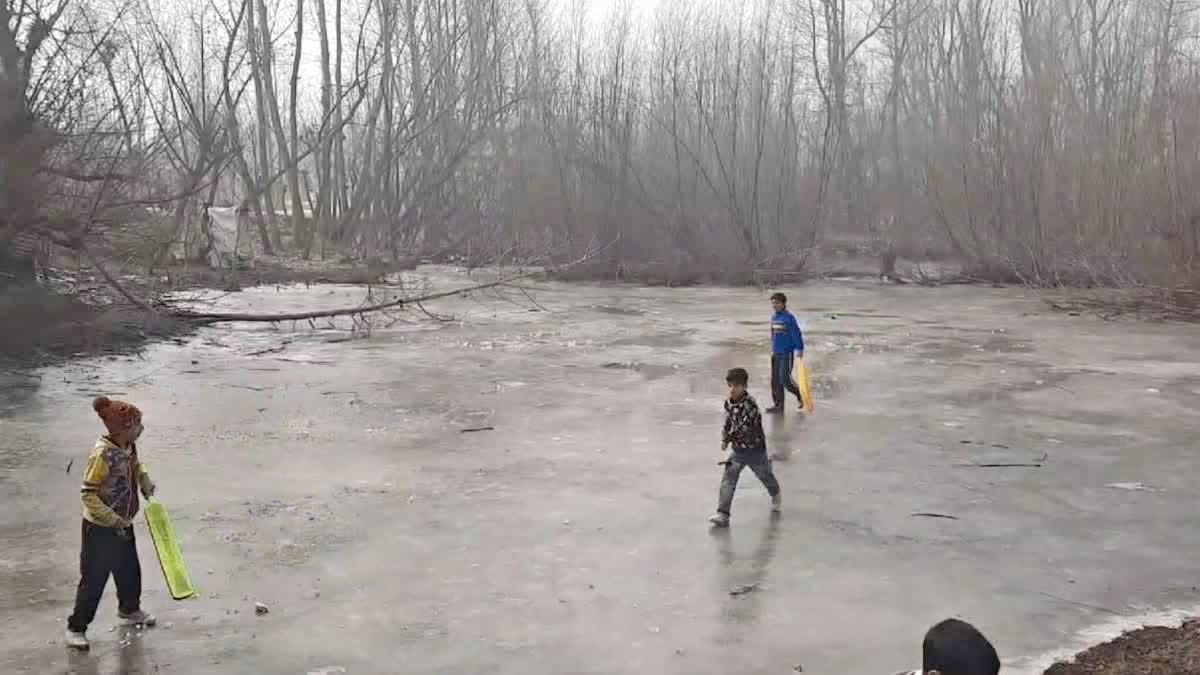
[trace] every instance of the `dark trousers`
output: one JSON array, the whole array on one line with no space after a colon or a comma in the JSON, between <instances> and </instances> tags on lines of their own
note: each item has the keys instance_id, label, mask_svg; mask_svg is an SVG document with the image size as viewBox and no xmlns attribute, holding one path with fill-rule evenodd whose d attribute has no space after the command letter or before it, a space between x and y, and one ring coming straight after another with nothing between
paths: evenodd
<instances>
[{"instance_id":1,"label":"dark trousers","mask_svg":"<svg viewBox=\"0 0 1200 675\"><path fill-rule=\"evenodd\" d=\"M770 460L765 449L754 451L734 451L727 460L720 487L719 500L717 511L722 514L729 515L739 478L744 468L749 467L766 488L769 494L773 497L780 493L780 486L773 472Z\"/></svg>"},{"instance_id":2,"label":"dark trousers","mask_svg":"<svg viewBox=\"0 0 1200 675\"><path fill-rule=\"evenodd\" d=\"M119 611L125 615L139 611L142 586L141 572L133 527L121 530L99 526L84 520L82 527L82 544L80 560L80 579L77 590L73 614L68 618L68 629L83 633L93 621L110 573L115 579Z\"/></svg>"},{"instance_id":3,"label":"dark trousers","mask_svg":"<svg viewBox=\"0 0 1200 675\"><path fill-rule=\"evenodd\" d=\"M785 403L785 390L795 395L803 406L803 402L799 388L794 379L793 374L795 363L795 356L792 352L787 354L772 354L771 383L773 402L776 407L782 408Z\"/></svg>"}]
</instances>

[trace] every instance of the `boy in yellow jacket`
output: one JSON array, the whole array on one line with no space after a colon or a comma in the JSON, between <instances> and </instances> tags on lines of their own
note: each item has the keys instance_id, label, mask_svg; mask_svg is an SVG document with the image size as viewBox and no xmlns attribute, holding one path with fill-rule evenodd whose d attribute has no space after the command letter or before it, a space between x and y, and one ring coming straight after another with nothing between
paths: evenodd
<instances>
[{"instance_id":1,"label":"boy in yellow jacket","mask_svg":"<svg viewBox=\"0 0 1200 675\"><path fill-rule=\"evenodd\" d=\"M143 431L141 411L131 404L99 397L92 403L108 433L98 439L90 455L83 479L81 494L83 513L80 567L81 574L72 615L68 619L67 646L85 650L90 647L85 631L93 620L109 576L114 576L118 598L118 620L125 625L154 626L156 619L141 609L141 572L132 520L139 509L138 490L148 498L155 493L155 487L138 458L136 443Z\"/></svg>"}]
</instances>

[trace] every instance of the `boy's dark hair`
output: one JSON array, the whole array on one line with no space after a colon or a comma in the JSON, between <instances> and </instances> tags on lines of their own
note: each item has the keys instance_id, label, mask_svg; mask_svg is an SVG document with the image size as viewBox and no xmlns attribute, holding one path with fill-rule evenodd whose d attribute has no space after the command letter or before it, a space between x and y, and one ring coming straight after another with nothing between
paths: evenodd
<instances>
[{"instance_id":1,"label":"boy's dark hair","mask_svg":"<svg viewBox=\"0 0 1200 675\"><path fill-rule=\"evenodd\" d=\"M770 301L778 301L783 304L787 305L787 297L784 293L780 292L776 292L770 296Z\"/></svg>"},{"instance_id":2,"label":"boy's dark hair","mask_svg":"<svg viewBox=\"0 0 1200 675\"><path fill-rule=\"evenodd\" d=\"M734 368L729 370L726 376L726 383L733 385L739 385L744 387L748 385L749 376L747 371L743 368Z\"/></svg>"},{"instance_id":3,"label":"boy's dark hair","mask_svg":"<svg viewBox=\"0 0 1200 675\"><path fill-rule=\"evenodd\" d=\"M969 623L956 619L947 619L931 627L926 634L923 641L923 672L937 671L941 675L997 675L1002 667L994 647L981 632Z\"/></svg>"}]
</instances>

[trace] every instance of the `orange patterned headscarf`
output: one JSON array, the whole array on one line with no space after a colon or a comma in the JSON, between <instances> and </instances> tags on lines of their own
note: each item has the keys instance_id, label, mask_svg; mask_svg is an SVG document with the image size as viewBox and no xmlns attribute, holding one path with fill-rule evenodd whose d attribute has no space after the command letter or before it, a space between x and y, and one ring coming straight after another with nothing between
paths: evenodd
<instances>
[{"instance_id":1,"label":"orange patterned headscarf","mask_svg":"<svg viewBox=\"0 0 1200 675\"><path fill-rule=\"evenodd\" d=\"M135 426L142 419L142 413L136 406L123 401L113 400L103 396L93 400L93 407L110 434L119 434Z\"/></svg>"}]
</instances>

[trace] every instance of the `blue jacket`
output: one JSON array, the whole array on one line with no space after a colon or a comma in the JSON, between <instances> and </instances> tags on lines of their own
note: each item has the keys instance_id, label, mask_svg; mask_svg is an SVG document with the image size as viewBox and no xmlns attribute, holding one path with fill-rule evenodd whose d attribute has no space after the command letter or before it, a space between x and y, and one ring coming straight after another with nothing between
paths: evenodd
<instances>
[{"instance_id":1,"label":"blue jacket","mask_svg":"<svg viewBox=\"0 0 1200 675\"><path fill-rule=\"evenodd\" d=\"M804 343L802 333L795 317L785 309L772 315L771 323L772 343L773 353L781 355L804 351Z\"/></svg>"}]
</instances>

